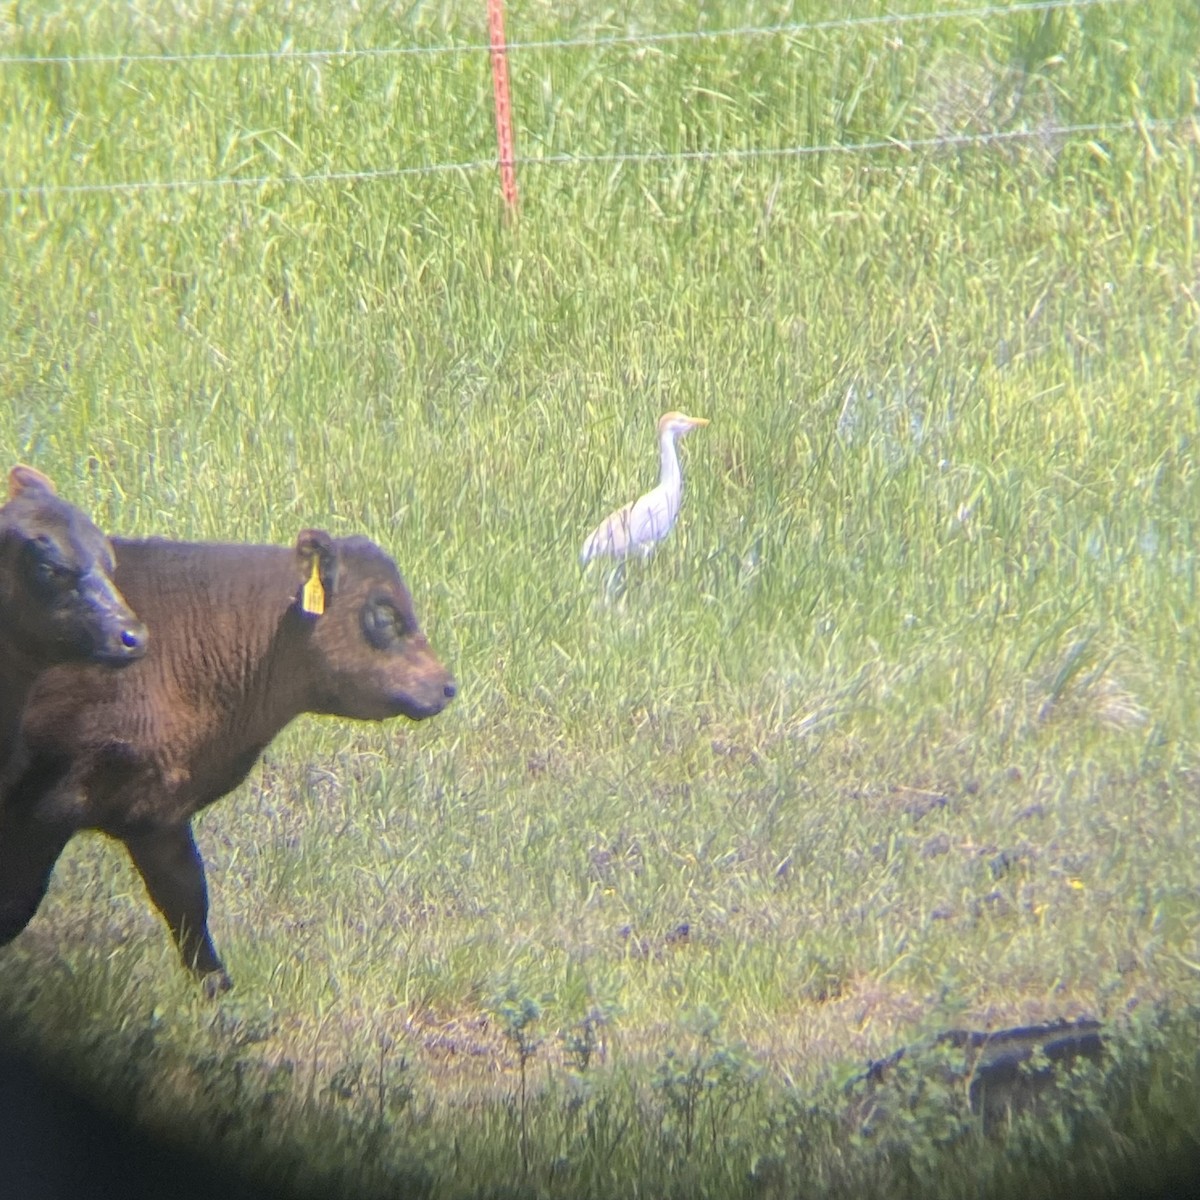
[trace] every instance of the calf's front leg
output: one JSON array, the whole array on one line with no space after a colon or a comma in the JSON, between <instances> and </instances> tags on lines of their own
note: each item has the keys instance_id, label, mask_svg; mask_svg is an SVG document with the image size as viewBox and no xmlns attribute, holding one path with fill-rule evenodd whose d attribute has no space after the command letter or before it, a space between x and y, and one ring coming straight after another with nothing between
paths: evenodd
<instances>
[{"instance_id":1,"label":"calf's front leg","mask_svg":"<svg viewBox=\"0 0 1200 1200\"><path fill-rule=\"evenodd\" d=\"M73 831L60 825L40 822L28 812L11 806L2 806L0 810L0 945L6 944L23 931L35 914L46 893L53 868Z\"/></svg>"},{"instance_id":2,"label":"calf's front leg","mask_svg":"<svg viewBox=\"0 0 1200 1200\"><path fill-rule=\"evenodd\" d=\"M132 860L142 877L152 901L165 918L185 966L197 976L206 994L213 996L231 988L231 981L214 948L207 926L208 899L203 862L195 843L190 824L123 839Z\"/></svg>"}]
</instances>

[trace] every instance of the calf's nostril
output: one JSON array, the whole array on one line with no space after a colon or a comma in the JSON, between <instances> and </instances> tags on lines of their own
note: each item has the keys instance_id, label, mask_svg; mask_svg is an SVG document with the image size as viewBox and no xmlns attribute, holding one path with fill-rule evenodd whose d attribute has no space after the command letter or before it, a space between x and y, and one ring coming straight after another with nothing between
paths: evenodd
<instances>
[{"instance_id":1,"label":"calf's nostril","mask_svg":"<svg viewBox=\"0 0 1200 1200\"><path fill-rule=\"evenodd\" d=\"M456 686L453 682L445 684L444 689L444 696L448 699L454 698L456 694Z\"/></svg>"},{"instance_id":2,"label":"calf's nostril","mask_svg":"<svg viewBox=\"0 0 1200 1200\"><path fill-rule=\"evenodd\" d=\"M137 649L141 647L143 643L143 636L138 632L131 629L124 629L121 634L121 643L127 649Z\"/></svg>"}]
</instances>

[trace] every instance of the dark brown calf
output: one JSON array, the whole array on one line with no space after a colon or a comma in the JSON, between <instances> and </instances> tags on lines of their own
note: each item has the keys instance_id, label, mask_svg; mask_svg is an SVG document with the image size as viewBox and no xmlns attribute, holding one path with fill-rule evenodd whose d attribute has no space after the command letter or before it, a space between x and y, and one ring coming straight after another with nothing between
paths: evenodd
<instances>
[{"instance_id":1,"label":"dark brown calf","mask_svg":"<svg viewBox=\"0 0 1200 1200\"><path fill-rule=\"evenodd\" d=\"M374 721L402 715L417 721L437 714L455 694L454 682L418 628L410 596L392 560L371 541L305 530L294 548L116 540L117 582L152 630L145 659L118 673L80 666L57 666L42 676L30 694L21 727L22 759L0 784L0 945L15 937L35 914L60 851L76 830L97 829L123 841L169 927L184 961L213 992L230 985L208 933L205 874L189 818L239 784L272 738L295 717L306 711Z\"/></svg>"},{"instance_id":2,"label":"dark brown calf","mask_svg":"<svg viewBox=\"0 0 1200 1200\"><path fill-rule=\"evenodd\" d=\"M51 480L31 467L18 465L9 472L9 499L0 509L0 770L14 751L18 722L29 690L37 676L50 665L75 660L122 666L145 655L147 632L113 584L114 555L110 542L84 513L57 496Z\"/></svg>"}]
</instances>

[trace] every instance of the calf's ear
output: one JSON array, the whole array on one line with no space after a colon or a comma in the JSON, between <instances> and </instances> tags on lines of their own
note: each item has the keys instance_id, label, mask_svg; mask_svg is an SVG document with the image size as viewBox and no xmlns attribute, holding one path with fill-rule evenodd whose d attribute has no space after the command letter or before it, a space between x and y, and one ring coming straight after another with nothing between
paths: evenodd
<instances>
[{"instance_id":1,"label":"calf's ear","mask_svg":"<svg viewBox=\"0 0 1200 1200\"><path fill-rule=\"evenodd\" d=\"M13 499L29 491L38 491L48 494L55 494L55 487L49 478L34 468L19 463L11 469L9 476L9 498Z\"/></svg>"},{"instance_id":2,"label":"calf's ear","mask_svg":"<svg viewBox=\"0 0 1200 1200\"><path fill-rule=\"evenodd\" d=\"M301 611L313 616L319 616L325 611L335 591L337 570L336 552L332 538L324 530L308 529L302 531L297 538L296 552L302 580L297 602Z\"/></svg>"}]
</instances>

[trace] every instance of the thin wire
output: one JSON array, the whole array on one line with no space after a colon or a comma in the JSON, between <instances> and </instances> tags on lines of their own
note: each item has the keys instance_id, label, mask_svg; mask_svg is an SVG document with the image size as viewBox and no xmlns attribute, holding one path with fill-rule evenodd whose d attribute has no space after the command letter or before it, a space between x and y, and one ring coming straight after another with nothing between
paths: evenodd
<instances>
[{"instance_id":1,"label":"thin wire","mask_svg":"<svg viewBox=\"0 0 1200 1200\"><path fill-rule=\"evenodd\" d=\"M1008 143L1167 130L1195 124L1194 118L1149 118L1122 122L1043 126L1036 128L912 139L882 139L860 143L666 152L578 154L565 153L539 157L519 156L514 162L522 168L603 165L642 165L669 162L733 162L754 159L798 158L824 155L865 156L886 152L916 153L942 149L970 149ZM278 185L360 182L495 169L495 158L373 170L249 177L220 177L212 179L120 182L95 184L37 184L0 187L0 197L47 197L63 195L130 193L193 190L227 187L250 188Z\"/></svg>"},{"instance_id":2,"label":"thin wire","mask_svg":"<svg viewBox=\"0 0 1200 1200\"><path fill-rule=\"evenodd\" d=\"M543 165L645 163L672 161L734 161L753 158L805 157L837 154L848 155L868 155L890 150L908 153L950 148L974 148L1006 143L1038 140L1043 141L1085 135L1154 131L1185 125L1188 119L1152 118L1115 123L1098 123L1042 127L1030 129L985 131L979 134L950 135L920 139L881 139L863 143L705 151L653 152L641 154L605 154L583 155L564 154L518 160L523 166ZM494 161L483 164L494 167Z\"/></svg>"},{"instance_id":3,"label":"thin wire","mask_svg":"<svg viewBox=\"0 0 1200 1200\"><path fill-rule=\"evenodd\" d=\"M711 30L692 30L619 34L609 36L510 42L508 52L646 45L752 37L797 36L807 33L885 26L897 27L920 22L959 20L985 20L1031 13L1044 13L1132 3L1137 0L1033 0L1027 3L985 5L967 9L949 9L828 19L775 25L734 27ZM487 43L473 44L303 50L282 49L278 51L121 54L0 56L0 67L20 65L56 65L169 64L199 62L321 62L334 59L407 57L488 53Z\"/></svg>"}]
</instances>

